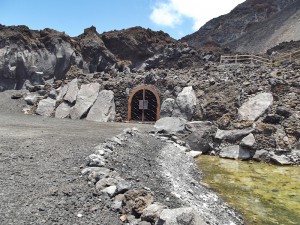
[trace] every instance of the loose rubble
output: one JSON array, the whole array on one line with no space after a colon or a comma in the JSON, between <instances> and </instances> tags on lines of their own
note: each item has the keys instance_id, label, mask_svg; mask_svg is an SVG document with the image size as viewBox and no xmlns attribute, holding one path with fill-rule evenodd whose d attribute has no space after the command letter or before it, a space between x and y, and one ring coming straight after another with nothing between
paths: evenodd
<instances>
[{"instance_id":1,"label":"loose rubble","mask_svg":"<svg viewBox=\"0 0 300 225\"><path fill-rule=\"evenodd\" d=\"M205 187L200 185L199 181L200 175L192 158L189 154L189 148L185 146L185 142L181 141L174 136L155 131L151 134L134 129L127 129L121 134L109 139L95 147L95 152L87 157L85 167L81 173L91 185L94 185L96 190L109 198L104 203L114 211L122 224L151 225L179 225L190 224L198 225L210 224L214 225L219 224L244 224L243 219L231 208L227 205L215 194L210 190ZM168 159L172 156L172 160Z\"/></svg>"}]
</instances>

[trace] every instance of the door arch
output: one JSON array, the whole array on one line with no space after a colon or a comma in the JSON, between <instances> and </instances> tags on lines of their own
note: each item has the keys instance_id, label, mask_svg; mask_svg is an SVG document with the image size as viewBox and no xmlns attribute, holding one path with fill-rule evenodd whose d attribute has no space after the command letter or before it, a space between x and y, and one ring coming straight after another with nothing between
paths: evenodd
<instances>
[{"instance_id":1,"label":"door arch","mask_svg":"<svg viewBox=\"0 0 300 225\"><path fill-rule=\"evenodd\" d=\"M137 121L147 122L156 121L160 119L160 99L159 95L157 91L153 86L149 85L141 85L137 87L131 92L131 93L129 97L128 104L128 121L134 120Z\"/></svg>"}]
</instances>

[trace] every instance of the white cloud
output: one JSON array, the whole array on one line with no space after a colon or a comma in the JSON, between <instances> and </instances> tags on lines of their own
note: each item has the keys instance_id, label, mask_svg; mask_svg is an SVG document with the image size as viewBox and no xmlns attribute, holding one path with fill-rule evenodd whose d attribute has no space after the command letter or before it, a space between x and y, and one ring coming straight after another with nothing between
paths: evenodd
<instances>
[{"instance_id":1,"label":"white cloud","mask_svg":"<svg viewBox=\"0 0 300 225\"><path fill-rule=\"evenodd\" d=\"M211 19L227 13L231 11L235 6L245 1L245 0L190 0L159 0L153 9L150 18L154 23L158 25L171 27L173 28L178 25L182 24L184 18L189 18L193 20L193 30L195 31L197 30L208 21Z\"/></svg>"},{"instance_id":2,"label":"white cloud","mask_svg":"<svg viewBox=\"0 0 300 225\"><path fill-rule=\"evenodd\" d=\"M150 16L151 20L155 23L159 25L167 26L172 27L181 23L181 17L182 17L179 12L174 9L171 4L163 3L159 3L153 10Z\"/></svg>"}]
</instances>

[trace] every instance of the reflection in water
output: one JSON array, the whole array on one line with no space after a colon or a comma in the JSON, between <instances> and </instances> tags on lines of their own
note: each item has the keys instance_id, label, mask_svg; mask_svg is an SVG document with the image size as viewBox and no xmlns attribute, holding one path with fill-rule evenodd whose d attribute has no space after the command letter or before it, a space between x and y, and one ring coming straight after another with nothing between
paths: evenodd
<instances>
[{"instance_id":1,"label":"reflection in water","mask_svg":"<svg viewBox=\"0 0 300 225\"><path fill-rule=\"evenodd\" d=\"M198 158L199 166L204 175L204 182L214 189L231 205L242 212L247 220L248 224L269 225L300 225L300 167L280 167L266 164L231 160L208 156L202 156Z\"/></svg>"}]
</instances>

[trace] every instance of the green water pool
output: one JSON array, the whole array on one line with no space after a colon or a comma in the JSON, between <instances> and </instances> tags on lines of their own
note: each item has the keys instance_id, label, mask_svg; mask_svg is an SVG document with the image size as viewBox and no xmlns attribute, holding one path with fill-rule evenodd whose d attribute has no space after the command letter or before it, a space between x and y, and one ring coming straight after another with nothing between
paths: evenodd
<instances>
[{"instance_id":1,"label":"green water pool","mask_svg":"<svg viewBox=\"0 0 300 225\"><path fill-rule=\"evenodd\" d=\"M204 175L203 182L222 196L225 201L243 214L247 224L251 225L255 224L262 225L300 225L300 167L280 167L268 164L244 161L238 161L209 156L200 156L197 160L199 167Z\"/></svg>"}]
</instances>

